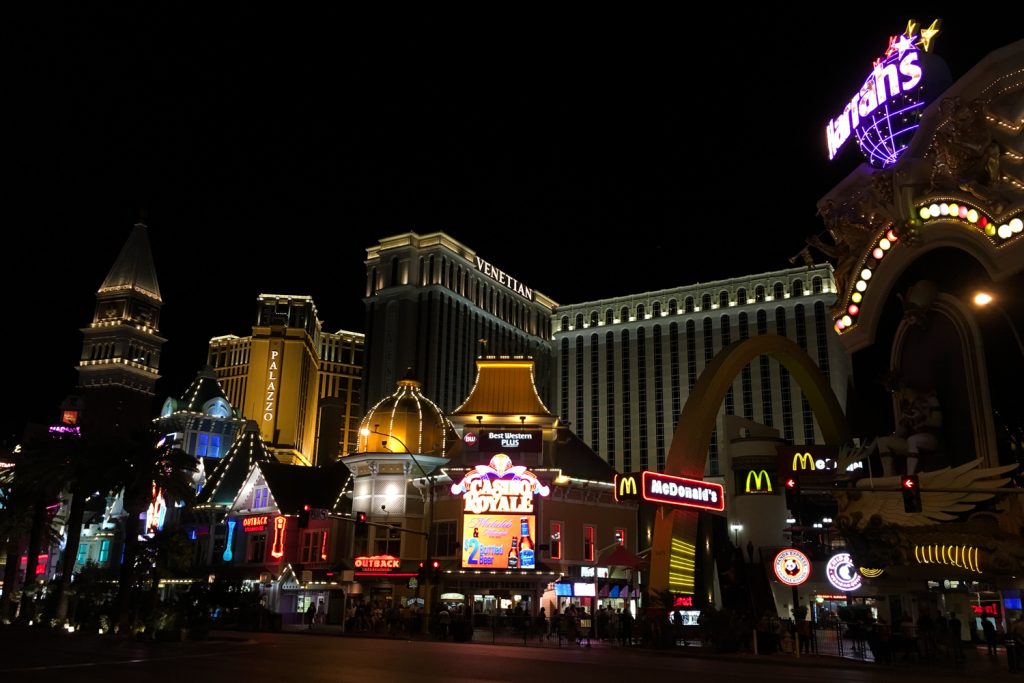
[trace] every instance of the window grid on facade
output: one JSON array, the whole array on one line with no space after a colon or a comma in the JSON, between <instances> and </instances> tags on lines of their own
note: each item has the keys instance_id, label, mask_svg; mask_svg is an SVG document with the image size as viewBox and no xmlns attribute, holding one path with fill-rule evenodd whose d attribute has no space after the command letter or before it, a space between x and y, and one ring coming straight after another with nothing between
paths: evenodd
<instances>
[{"instance_id":1,"label":"window grid on facade","mask_svg":"<svg viewBox=\"0 0 1024 683\"><path fill-rule=\"evenodd\" d=\"M664 375L661 326L655 325L652 332L652 337L654 361L654 376L655 408L656 420L655 424L656 438L656 459L658 472L664 470L665 442L664 389Z\"/></svg>"},{"instance_id":2,"label":"window grid on facade","mask_svg":"<svg viewBox=\"0 0 1024 683\"><path fill-rule=\"evenodd\" d=\"M637 331L637 358L638 370L637 374L638 384L638 419L640 458L640 467L642 471L648 469L648 433L647 407L646 336L645 329L641 327Z\"/></svg>"},{"instance_id":3,"label":"window grid on facade","mask_svg":"<svg viewBox=\"0 0 1024 683\"><path fill-rule=\"evenodd\" d=\"M591 442L590 447L596 452L600 451L599 439L600 431L599 369L599 337L596 333L591 335L590 342L590 386L591 408L590 424Z\"/></svg>"},{"instance_id":4,"label":"window grid on facade","mask_svg":"<svg viewBox=\"0 0 1024 683\"><path fill-rule=\"evenodd\" d=\"M723 349L731 344L731 327L730 318L727 314L721 317L721 347ZM726 393L725 400L725 414L730 415L735 414L734 395L734 388L731 382Z\"/></svg>"},{"instance_id":5,"label":"window grid on facade","mask_svg":"<svg viewBox=\"0 0 1024 683\"><path fill-rule=\"evenodd\" d=\"M759 358L759 378L761 390L762 415L761 422L768 426L773 426L773 407L769 355L761 354ZM767 313L763 310L758 310L756 318L757 334L762 336L767 334Z\"/></svg>"},{"instance_id":6,"label":"window grid on facade","mask_svg":"<svg viewBox=\"0 0 1024 683\"><path fill-rule=\"evenodd\" d=\"M741 374L741 388L743 408L743 417L747 419L753 419L752 372L752 364L749 363L743 367ZM739 314L739 336L740 340L745 340L749 338L748 317L746 313Z\"/></svg>"},{"instance_id":7,"label":"window grid on facade","mask_svg":"<svg viewBox=\"0 0 1024 683\"><path fill-rule=\"evenodd\" d=\"M671 428L674 433L681 408L681 387L680 364L679 333L679 327L678 323L674 322L669 326L670 336L670 370L671 392Z\"/></svg>"},{"instance_id":8,"label":"window grid on facade","mask_svg":"<svg viewBox=\"0 0 1024 683\"><path fill-rule=\"evenodd\" d=\"M691 320L687 322L685 336L686 340L687 358L687 378L688 396L696 382L697 376L696 337L695 328L695 322ZM674 405L674 411L677 416L673 419L678 419L678 415L681 411L681 406Z\"/></svg>"},{"instance_id":9,"label":"window grid on facade","mask_svg":"<svg viewBox=\"0 0 1024 683\"><path fill-rule=\"evenodd\" d=\"M814 308L814 320L816 335L818 364L827 381L830 377L828 347L825 304L820 301L815 303Z\"/></svg>"},{"instance_id":10,"label":"window grid on facade","mask_svg":"<svg viewBox=\"0 0 1024 683\"><path fill-rule=\"evenodd\" d=\"M433 557L454 557L458 554L457 533L457 524L455 520L437 522L434 524L433 543L434 541Z\"/></svg>"},{"instance_id":11,"label":"window grid on facade","mask_svg":"<svg viewBox=\"0 0 1024 683\"><path fill-rule=\"evenodd\" d=\"M783 414L783 436L787 443L794 443L795 435L790 375L785 366L780 363L779 368L781 399ZM786 314L784 308L778 307L776 311L776 334L783 337L787 336Z\"/></svg>"},{"instance_id":12,"label":"window grid on facade","mask_svg":"<svg viewBox=\"0 0 1024 683\"><path fill-rule=\"evenodd\" d=\"M102 539L100 545L98 556L98 562L102 564L103 563L109 560L110 547L111 543L109 539Z\"/></svg>"},{"instance_id":13,"label":"window grid on facade","mask_svg":"<svg viewBox=\"0 0 1024 683\"><path fill-rule=\"evenodd\" d=\"M623 330L621 335L622 371L622 384L621 395L623 418L622 435L623 471L632 471L631 410L630 354L629 330Z\"/></svg>"},{"instance_id":14,"label":"window grid on facade","mask_svg":"<svg viewBox=\"0 0 1024 683\"><path fill-rule=\"evenodd\" d=\"M614 468L616 464L615 450L616 446L615 405L615 388L616 382L614 344L616 335L612 332L607 332L606 337L605 362L606 394L606 434L607 460Z\"/></svg>"},{"instance_id":15,"label":"window grid on facade","mask_svg":"<svg viewBox=\"0 0 1024 683\"><path fill-rule=\"evenodd\" d=\"M583 335L577 335L575 339L575 408L572 426L577 433L581 433L583 416L584 400L584 360Z\"/></svg>"},{"instance_id":16,"label":"window grid on facade","mask_svg":"<svg viewBox=\"0 0 1024 683\"><path fill-rule=\"evenodd\" d=\"M801 407L803 426L803 443L814 443L814 435L813 416L809 402L801 390ZM795 308L795 321L797 340L800 347L806 352L808 351L808 345L805 312L804 305L797 305Z\"/></svg>"},{"instance_id":17,"label":"window grid on facade","mask_svg":"<svg viewBox=\"0 0 1024 683\"><path fill-rule=\"evenodd\" d=\"M713 335L712 322L710 316L703 319L703 332L704 352L705 368L711 360L713 356ZM716 427L713 432L708 454L709 470L712 474L717 474L718 468L717 427L717 420Z\"/></svg>"},{"instance_id":18,"label":"window grid on facade","mask_svg":"<svg viewBox=\"0 0 1024 683\"><path fill-rule=\"evenodd\" d=\"M563 338L561 342L561 348L560 369L561 379L560 414L565 420L569 420L569 339Z\"/></svg>"}]
</instances>

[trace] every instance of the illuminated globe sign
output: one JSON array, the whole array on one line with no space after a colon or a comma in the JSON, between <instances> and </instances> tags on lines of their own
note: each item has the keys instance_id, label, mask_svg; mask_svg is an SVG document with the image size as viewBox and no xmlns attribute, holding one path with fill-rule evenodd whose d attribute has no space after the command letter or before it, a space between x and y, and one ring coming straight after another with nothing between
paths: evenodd
<instances>
[{"instance_id":1,"label":"illuminated globe sign","mask_svg":"<svg viewBox=\"0 0 1024 683\"><path fill-rule=\"evenodd\" d=\"M884 168L893 165L907 148L918 126L925 104L923 83L922 54L930 49L931 43L938 31L939 21L935 20L929 28L922 28L918 34L916 22L910 21L904 34L890 37L888 48L883 56L875 61L872 70L860 90L854 95L841 114L829 122L826 131L830 159L834 158L853 133L861 149L873 167Z\"/></svg>"},{"instance_id":2,"label":"illuminated globe sign","mask_svg":"<svg viewBox=\"0 0 1024 683\"><path fill-rule=\"evenodd\" d=\"M845 592L855 591L861 587L862 581L849 553L838 553L831 557L826 567L827 580L836 588Z\"/></svg>"}]
</instances>

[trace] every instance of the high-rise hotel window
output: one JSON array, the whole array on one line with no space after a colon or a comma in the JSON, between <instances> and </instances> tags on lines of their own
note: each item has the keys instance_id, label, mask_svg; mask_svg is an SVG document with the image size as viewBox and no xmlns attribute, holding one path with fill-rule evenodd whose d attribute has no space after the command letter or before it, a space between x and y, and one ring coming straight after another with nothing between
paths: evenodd
<instances>
[{"instance_id":1,"label":"high-rise hotel window","mask_svg":"<svg viewBox=\"0 0 1024 683\"><path fill-rule=\"evenodd\" d=\"M822 278L817 276L812 279L812 289L813 293L817 294L822 293L823 285Z\"/></svg>"},{"instance_id":2,"label":"high-rise hotel window","mask_svg":"<svg viewBox=\"0 0 1024 683\"><path fill-rule=\"evenodd\" d=\"M636 316L637 320L644 320L646 311L644 304L638 304L637 309Z\"/></svg>"},{"instance_id":3,"label":"high-rise hotel window","mask_svg":"<svg viewBox=\"0 0 1024 683\"><path fill-rule=\"evenodd\" d=\"M569 320L568 316L562 316L560 323L560 331L568 331L569 327Z\"/></svg>"},{"instance_id":4,"label":"high-rise hotel window","mask_svg":"<svg viewBox=\"0 0 1024 683\"><path fill-rule=\"evenodd\" d=\"M790 378L789 372L784 365L779 364L780 390L782 399L783 421L783 437L789 443L793 443L795 438ZM776 334L783 337L787 337L787 329L785 309L781 307L776 307Z\"/></svg>"},{"instance_id":5,"label":"high-rise hotel window","mask_svg":"<svg viewBox=\"0 0 1024 683\"><path fill-rule=\"evenodd\" d=\"M745 305L747 302L747 298L746 291L743 287L737 290L736 300L738 305Z\"/></svg>"},{"instance_id":6,"label":"high-rise hotel window","mask_svg":"<svg viewBox=\"0 0 1024 683\"><path fill-rule=\"evenodd\" d=\"M773 407L769 356L762 353L759 357L759 369L762 405L762 413L761 422L768 426L773 426ZM759 310L756 317L757 335L767 335L767 318L765 310Z\"/></svg>"},{"instance_id":7,"label":"high-rise hotel window","mask_svg":"<svg viewBox=\"0 0 1024 683\"><path fill-rule=\"evenodd\" d=\"M304 563L325 561L327 530L303 531L300 557L300 561Z\"/></svg>"},{"instance_id":8,"label":"high-rise hotel window","mask_svg":"<svg viewBox=\"0 0 1024 683\"><path fill-rule=\"evenodd\" d=\"M607 309L605 312L605 324L609 325L614 323L614 313L613 309Z\"/></svg>"},{"instance_id":9,"label":"high-rise hotel window","mask_svg":"<svg viewBox=\"0 0 1024 683\"><path fill-rule=\"evenodd\" d=\"M623 411L623 418L622 435L623 439L622 450L624 471L631 471L633 465L632 461L631 408L630 354L629 330L623 330L621 338L622 368L621 378L622 382L621 393L621 403Z\"/></svg>"},{"instance_id":10,"label":"high-rise hotel window","mask_svg":"<svg viewBox=\"0 0 1024 683\"><path fill-rule=\"evenodd\" d=\"M599 316L597 311L592 311L590 318L590 325L595 328L599 322Z\"/></svg>"},{"instance_id":11,"label":"high-rise hotel window","mask_svg":"<svg viewBox=\"0 0 1024 683\"><path fill-rule=\"evenodd\" d=\"M562 558L562 522L550 522L550 532L549 547L550 559L557 560Z\"/></svg>"},{"instance_id":12,"label":"high-rise hotel window","mask_svg":"<svg viewBox=\"0 0 1024 683\"><path fill-rule=\"evenodd\" d=\"M685 337L686 341L688 394L696 383L697 375L697 360L695 348L696 344L695 323L693 320L688 320L686 326ZM681 410L681 408L675 398L673 400L673 410L676 420Z\"/></svg>"},{"instance_id":13,"label":"high-rise hotel window","mask_svg":"<svg viewBox=\"0 0 1024 683\"><path fill-rule=\"evenodd\" d=\"M582 313L575 315L575 329L579 330L583 328L583 322L584 318Z\"/></svg>"},{"instance_id":14,"label":"high-rise hotel window","mask_svg":"<svg viewBox=\"0 0 1024 683\"><path fill-rule=\"evenodd\" d=\"M671 315L675 315L678 311L677 301L674 298L669 300L668 307L668 313Z\"/></svg>"},{"instance_id":15,"label":"high-rise hotel window","mask_svg":"<svg viewBox=\"0 0 1024 683\"><path fill-rule=\"evenodd\" d=\"M793 281L791 289L792 293L792 297L803 296L803 284L802 280L798 279Z\"/></svg>"},{"instance_id":16,"label":"high-rise hotel window","mask_svg":"<svg viewBox=\"0 0 1024 683\"><path fill-rule=\"evenodd\" d=\"M629 321L630 317L629 312L629 307L622 307L620 313L620 322L624 323Z\"/></svg>"},{"instance_id":17,"label":"high-rise hotel window","mask_svg":"<svg viewBox=\"0 0 1024 683\"><path fill-rule=\"evenodd\" d=\"M659 301L655 301L652 305L652 311L653 317L657 318L661 316L661 305Z\"/></svg>"},{"instance_id":18,"label":"high-rise hotel window","mask_svg":"<svg viewBox=\"0 0 1024 683\"><path fill-rule=\"evenodd\" d=\"M560 414L563 419L569 420L569 341L567 337L561 340L560 368L561 380L561 405Z\"/></svg>"},{"instance_id":19,"label":"high-rise hotel window","mask_svg":"<svg viewBox=\"0 0 1024 683\"><path fill-rule=\"evenodd\" d=\"M764 286L758 285L755 289L755 302L760 303L765 302L765 290Z\"/></svg>"},{"instance_id":20,"label":"high-rise hotel window","mask_svg":"<svg viewBox=\"0 0 1024 683\"><path fill-rule=\"evenodd\" d=\"M646 332L642 326L637 331L638 399L639 444L640 448L640 468L644 470L648 469L647 399L646 346Z\"/></svg>"},{"instance_id":21,"label":"high-rise hotel window","mask_svg":"<svg viewBox=\"0 0 1024 683\"><path fill-rule=\"evenodd\" d=\"M590 418L591 436L590 446L595 452L599 452L600 416L599 383L599 334L593 333L590 339L590 380L591 414Z\"/></svg>"},{"instance_id":22,"label":"high-rise hotel window","mask_svg":"<svg viewBox=\"0 0 1024 683\"><path fill-rule=\"evenodd\" d=\"M773 298L776 300L780 300L784 299L784 285L780 282L778 282L773 285Z\"/></svg>"},{"instance_id":23,"label":"high-rise hotel window","mask_svg":"<svg viewBox=\"0 0 1024 683\"><path fill-rule=\"evenodd\" d=\"M80 542L77 553L76 560L76 564L83 564L87 561L88 557L89 543Z\"/></svg>"},{"instance_id":24,"label":"high-rise hotel window","mask_svg":"<svg viewBox=\"0 0 1024 683\"><path fill-rule=\"evenodd\" d=\"M684 304L684 313L694 313L694 297L686 297Z\"/></svg>"},{"instance_id":25,"label":"high-rise hotel window","mask_svg":"<svg viewBox=\"0 0 1024 683\"><path fill-rule=\"evenodd\" d=\"M741 374L741 384L743 408L743 417L747 419L753 419L752 374L752 365L749 363L743 367ZM748 322L748 317L746 313L739 314L739 334L740 340L745 340L749 337Z\"/></svg>"},{"instance_id":26,"label":"high-rise hotel window","mask_svg":"<svg viewBox=\"0 0 1024 683\"><path fill-rule=\"evenodd\" d=\"M701 306L702 311L710 310L712 303L711 304L712 299L710 294L703 294L701 301L702 301Z\"/></svg>"},{"instance_id":27,"label":"high-rise hotel window","mask_svg":"<svg viewBox=\"0 0 1024 683\"><path fill-rule=\"evenodd\" d=\"M606 337L605 368L606 388L606 438L608 461L614 467L616 466L615 457L616 444L615 405L616 394L615 389L616 384L614 343L616 335L612 332L607 332Z\"/></svg>"},{"instance_id":28,"label":"high-rise hotel window","mask_svg":"<svg viewBox=\"0 0 1024 683\"><path fill-rule=\"evenodd\" d=\"M731 328L730 317L724 314L721 318L721 348L725 348L732 343L731 336ZM726 394L724 405L726 415L735 415L734 396L734 389L732 384L730 384Z\"/></svg>"},{"instance_id":29,"label":"high-rise hotel window","mask_svg":"<svg viewBox=\"0 0 1024 683\"><path fill-rule=\"evenodd\" d=\"M827 336L825 303L818 301L814 306L814 312L818 362L818 365L827 380L830 376Z\"/></svg>"},{"instance_id":30,"label":"high-rise hotel window","mask_svg":"<svg viewBox=\"0 0 1024 683\"><path fill-rule=\"evenodd\" d=\"M721 291L719 295L719 307L724 308L728 307L729 303L729 297L727 291Z\"/></svg>"},{"instance_id":31,"label":"high-rise hotel window","mask_svg":"<svg viewBox=\"0 0 1024 683\"><path fill-rule=\"evenodd\" d=\"M584 560L591 562L595 560L595 548L594 544L595 532L595 528L590 525L585 525L583 528L583 542Z\"/></svg>"},{"instance_id":32,"label":"high-rise hotel window","mask_svg":"<svg viewBox=\"0 0 1024 683\"><path fill-rule=\"evenodd\" d=\"M107 562L109 560L110 548L110 540L106 539L101 540L100 547L98 555L98 562L101 563Z\"/></svg>"},{"instance_id":33,"label":"high-rise hotel window","mask_svg":"<svg viewBox=\"0 0 1024 683\"><path fill-rule=\"evenodd\" d=\"M573 421L573 430L578 432L582 427L584 400L584 339L582 335L577 335L575 339L575 406Z\"/></svg>"},{"instance_id":34,"label":"high-rise hotel window","mask_svg":"<svg viewBox=\"0 0 1024 683\"><path fill-rule=\"evenodd\" d=\"M672 430L675 430L677 420L681 405L681 378L679 332L679 326L677 322L672 322L670 326L670 364L671 386L671 404Z\"/></svg>"},{"instance_id":35,"label":"high-rise hotel window","mask_svg":"<svg viewBox=\"0 0 1024 683\"><path fill-rule=\"evenodd\" d=\"M813 416L808 399L805 394L801 390L801 408L803 424L803 443L814 443L814 437ZM803 305L797 305L795 308L797 342L806 353L808 349L807 342L807 335L805 315L805 311Z\"/></svg>"}]
</instances>

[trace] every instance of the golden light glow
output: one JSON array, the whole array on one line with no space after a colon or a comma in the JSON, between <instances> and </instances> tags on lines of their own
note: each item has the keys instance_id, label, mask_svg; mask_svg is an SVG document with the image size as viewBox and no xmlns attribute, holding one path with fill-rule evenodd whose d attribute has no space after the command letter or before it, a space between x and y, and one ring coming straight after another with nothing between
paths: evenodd
<instances>
[{"instance_id":1,"label":"golden light glow","mask_svg":"<svg viewBox=\"0 0 1024 683\"><path fill-rule=\"evenodd\" d=\"M945 564L978 573L982 573L980 567L979 559L980 549L973 546L964 546L932 544L924 546L914 545L914 559L920 564Z\"/></svg>"},{"instance_id":2,"label":"golden light glow","mask_svg":"<svg viewBox=\"0 0 1024 683\"><path fill-rule=\"evenodd\" d=\"M978 306L986 306L994 300L993 296L987 292L977 292L973 298L974 304Z\"/></svg>"},{"instance_id":3,"label":"golden light glow","mask_svg":"<svg viewBox=\"0 0 1024 683\"><path fill-rule=\"evenodd\" d=\"M931 48L931 42L939 32L941 20L936 18L928 28L922 28L920 31L920 40L924 51L928 52Z\"/></svg>"},{"instance_id":4,"label":"golden light glow","mask_svg":"<svg viewBox=\"0 0 1024 683\"><path fill-rule=\"evenodd\" d=\"M883 569L860 567L859 570L862 575L868 578L876 578L884 573Z\"/></svg>"}]
</instances>

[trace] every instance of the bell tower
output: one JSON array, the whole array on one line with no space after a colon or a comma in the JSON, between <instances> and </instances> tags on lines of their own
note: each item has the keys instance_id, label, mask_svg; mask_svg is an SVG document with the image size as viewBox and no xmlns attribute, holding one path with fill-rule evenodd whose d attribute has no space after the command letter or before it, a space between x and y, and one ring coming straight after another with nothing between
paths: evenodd
<instances>
[{"instance_id":1,"label":"bell tower","mask_svg":"<svg viewBox=\"0 0 1024 683\"><path fill-rule=\"evenodd\" d=\"M134 225L132 232L97 293L94 316L90 325L82 330L84 337L81 358L78 366L79 388L84 399L83 420L85 426L95 431L112 431L144 426L152 417L152 405L158 373L161 347L166 340L159 336L159 321L162 302L145 223L141 221Z\"/></svg>"}]
</instances>

